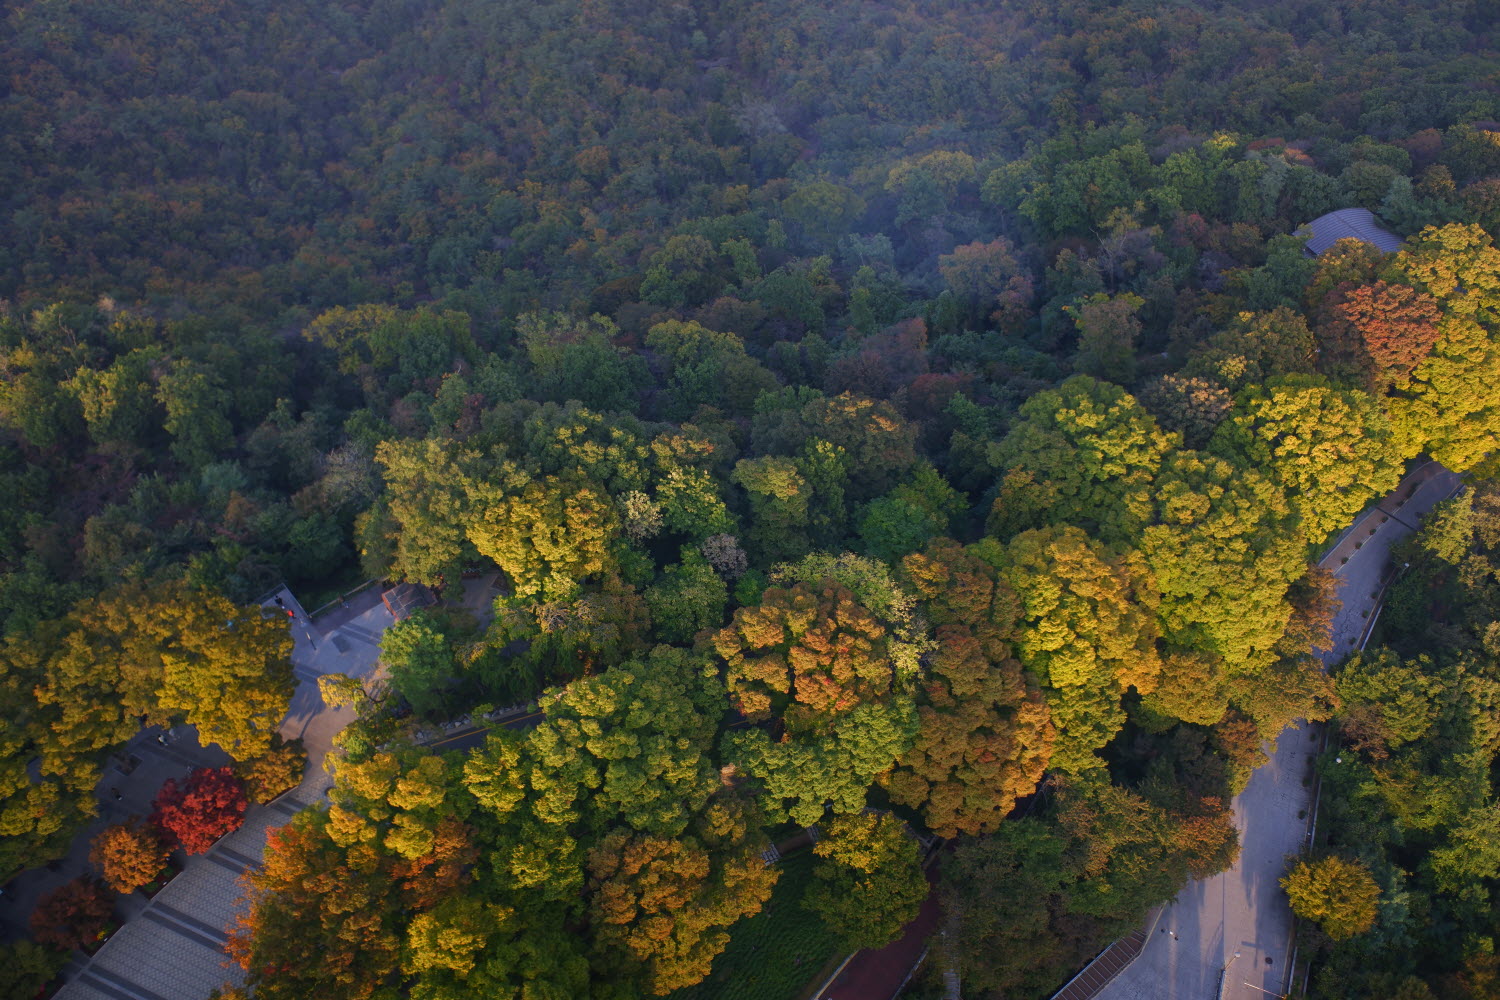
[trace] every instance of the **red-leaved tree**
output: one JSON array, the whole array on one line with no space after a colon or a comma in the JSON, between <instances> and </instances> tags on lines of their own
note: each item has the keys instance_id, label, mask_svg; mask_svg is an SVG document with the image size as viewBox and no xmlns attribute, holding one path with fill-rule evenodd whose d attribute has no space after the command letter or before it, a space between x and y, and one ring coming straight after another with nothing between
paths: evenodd
<instances>
[{"instance_id":1,"label":"red-leaved tree","mask_svg":"<svg viewBox=\"0 0 1500 1000\"><path fill-rule=\"evenodd\" d=\"M86 949L101 939L112 915L113 906L110 894L96 879L80 876L41 896L30 917L30 926L37 943L65 950L76 948Z\"/></svg>"},{"instance_id":2,"label":"red-leaved tree","mask_svg":"<svg viewBox=\"0 0 1500 1000\"><path fill-rule=\"evenodd\" d=\"M206 853L219 838L239 828L243 823L247 801L244 786L228 766L214 769L197 767L180 786L173 778L166 781L153 802L154 810L151 820L169 841L174 842L190 854Z\"/></svg>"}]
</instances>

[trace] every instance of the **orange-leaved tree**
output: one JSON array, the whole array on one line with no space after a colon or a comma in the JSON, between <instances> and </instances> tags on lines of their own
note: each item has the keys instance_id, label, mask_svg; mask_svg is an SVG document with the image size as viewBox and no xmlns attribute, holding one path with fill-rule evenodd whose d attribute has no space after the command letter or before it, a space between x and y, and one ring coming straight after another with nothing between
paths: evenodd
<instances>
[{"instance_id":1,"label":"orange-leaved tree","mask_svg":"<svg viewBox=\"0 0 1500 1000\"><path fill-rule=\"evenodd\" d=\"M101 870L106 884L116 892L129 893L155 880L164 871L170 850L157 829L135 818L125 823L108 826L93 839L89 860Z\"/></svg>"}]
</instances>

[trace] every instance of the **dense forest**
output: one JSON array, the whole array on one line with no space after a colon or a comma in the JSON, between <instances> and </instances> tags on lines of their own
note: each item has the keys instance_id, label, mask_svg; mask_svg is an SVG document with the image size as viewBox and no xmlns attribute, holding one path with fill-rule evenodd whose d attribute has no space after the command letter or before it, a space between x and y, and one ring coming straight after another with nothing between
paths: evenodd
<instances>
[{"instance_id":1,"label":"dense forest","mask_svg":"<svg viewBox=\"0 0 1500 1000\"><path fill-rule=\"evenodd\" d=\"M1500 813L1493 772L1500 741L1500 12L1495 0L1057 3L557 0L196 0L16 0L0 43L0 879L59 856L95 811L103 760L146 724L189 723L252 772L283 759L273 735L293 689L287 623L263 617L253 599L283 580L312 608L369 576L452 592L465 571L500 571L506 586L489 623L439 605L386 632L384 689L324 688L359 711L337 742L330 800L273 833L230 948L256 998L712 997L715 962L768 906L804 909L829 954L891 941L927 893L913 834L941 837L946 933L929 967L959 969L967 996L1044 997L1150 909L1238 856L1229 803L1288 723L1333 719L1337 736L1319 767L1328 819L1305 872L1355 882L1366 912L1302 924L1316 998L1480 1000L1500 991ZM1314 564L1331 539L1425 456L1465 475L1468 487L1413 539L1371 648L1325 673L1335 582ZM437 755L414 741L420 725L525 701L546 713L533 730L495 730L481 751ZM1389 256L1350 240L1314 259L1298 226L1340 207L1367 207L1406 244ZM824 833L812 865L765 866L764 846L812 823Z\"/></svg>"}]
</instances>

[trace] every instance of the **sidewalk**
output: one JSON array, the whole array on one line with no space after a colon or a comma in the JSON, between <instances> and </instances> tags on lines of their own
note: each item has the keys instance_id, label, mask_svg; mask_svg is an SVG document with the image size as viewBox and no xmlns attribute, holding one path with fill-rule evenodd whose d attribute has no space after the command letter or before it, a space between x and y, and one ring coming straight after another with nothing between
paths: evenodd
<instances>
[{"instance_id":1,"label":"sidewalk","mask_svg":"<svg viewBox=\"0 0 1500 1000\"><path fill-rule=\"evenodd\" d=\"M216 746L201 748L191 727L179 726L171 738L157 728L142 731L106 762L103 775L95 791L98 816L74 837L67 856L48 866L23 872L6 885L4 895L0 897L0 925L5 937L29 936L27 920L40 896L81 875L94 872L88 858L92 839L107 826L124 821L133 816L148 816L152 810L152 801L166 779L184 779L193 767L217 767L229 763L231 758ZM128 919L139 906L133 905L144 897L131 896L121 899L117 905L119 915ZM160 736L169 743L157 742Z\"/></svg>"}]
</instances>

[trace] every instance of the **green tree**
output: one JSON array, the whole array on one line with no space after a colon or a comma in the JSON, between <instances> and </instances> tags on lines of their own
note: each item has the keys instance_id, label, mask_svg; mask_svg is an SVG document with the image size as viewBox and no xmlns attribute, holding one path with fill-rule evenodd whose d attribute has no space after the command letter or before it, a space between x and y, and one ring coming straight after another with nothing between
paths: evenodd
<instances>
[{"instance_id":1,"label":"green tree","mask_svg":"<svg viewBox=\"0 0 1500 1000\"><path fill-rule=\"evenodd\" d=\"M640 292L642 299L655 305L674 307L702 304L723 287L727 269L711 241L699 235L678 234L670 237L662 248L653 253L648 261Z\"/></svg>"},{"instance_id":2,"label":"green tree","mask_svg":"<svg viewBox=\"0 0 1500 1000\"><path fill-rule=\"evenodd\" d=\"M705 629L716 629L722 625L728 598L728 589L723 579L697 549L684 548L681 561L666 568L657 582L646 589L643 596L650 611L656 634L666 642L687 644L692 642L695 635Z\"/></svg>"},{"instance_id":3,"label":"green tree","mask_svg":"<svg viewBox=\"0 0 1500 1000\"><path fill-rule=\"evenodd\" d=\"M717 789L717 780L706 753L722 710L722 688L706 660L686 651L660 645L648 655L570 685L548 701L548 719L528 737L526 762L522 771L535 799L536 814L556 823L578 823L595 831L620 821L631 829L668 837L680 835Z\"/></svg>"},{"instance_id":4,"label":"green tree","mask_svg":"<svg viewBox=\"0 0 1500 1000\"><path fill-rule=\"evenodd\" d=\"M757 403L757 412L752 421L752 442L756 451L773 455L794 455L802 452L810 440L817 439L842 448L847 457L850 480L849 500L866 501L889 490L915 463L916 430L889 402L869 400L847 393L829 399L810 389L785 389L778 393L763 395Z\"/></svg>"},{"instance_id":5,"label":"green tree","mask_svg":"<svg viewBox=\"0 0 1500 1000\"><path fill-rule=\"evenodd\" d=\"M918 551L934 538L947 534L952 519L963 513L967 505L962 497L931 465L920 463L908 480L867 506L860 521L860 535L869 554L888 562L894 562L908 553Z\"/></svg>"},{"instance_id":6,"label":"green tree","mask_svg":"<svg viewBox=\"0 0 1500 1000\"><path fill-rule=\"evenodd\" d=\"M829 249L865 212L865 200L852 190L825 177L799 183L781 205L785 219L793 224L804 245L813 252Z\"/></svg>"},{"instance_id":7,"label":"green tree","mask_svg":"<svg viewBox=\"0 0 1500 1000\"><path fill-rule=\"evenodd\" d=\"M1004 471L989 519L990 531L1003 537L1046 524L1071 524L1093 529L1107 542L1132 542L1150 515L1149 487L1166 453L1177 443L1174 435L1163 434L1150 414L1120 388L1082 375L1068 379L1059 388L1036 393L1021 407L1020 418L1003 440L990 447L989 464Z\"/></svg>"},{"instance_id":8,"label":"green tree","mask_svg":"<svg viewBox=\"0 0 1500 1000\"><path fill-rule=\"evenodd\" d=\"M0 944L0 996L12 1000L30 1000L44 993L70 959L66 952L44 947L30 940L20 939Z\"/></svg>"},{"instance_id":9,"label":"green tree","mask_svg":"<svg viewBox=\"0 0 1500 1000\"><path fill-rule=\"evenodd\" d=\"M1391 491L1400 479L1402 458L1389 421L1376 401L1360 390L1334 388L1321 376L1284 376L1241 392L1232 415L1221 425L1210 444L1210 450L1243 467L1261 469L1287 494L1306 539L1315 545L1347 524L1368 502Z\"/></svg>"},{"instance_id":10,"label":"green tree","mask_svg":"<svg viewBox=\"0 0 1500 1000\"><path fill-rule=\"evenodd\" d=\"M172 453L182 464L199 469L221 456L233 445L233 426L228 416L226 387L218 374L210 367L186 361L179 361L157 382L157 399L165 409L164 428L173 438Z\"/></svg>"},{"instance_id":11,"label":"green tree","mask_svg":"<svg viewBox=\"0 0 1500 1000\"><path fill-rule=\"evenodd\" d=\"M846 950L879 949L897 938L907 924L914 920L930 889L921 868L919 846L900 819L891 814L862 813L831 818L822 828L824 835L813 847L820 860L813 868L813 882L803 903L817 913Z\"/></svg>"},{"instance_id":12,"label":"green tree","mask_svg":"<svg viewBox=\"0 0 1500 1000\"><path fill-rule=\"evenodd\" d=\"M768 822L776 823L790 820L804 826L818 822L828 809L844 814L856 812L865 807L867 792L877 776L887 771L912 745L919 724L912 701L898 696L881 705L861 704L834 720L826 733L776 742L762 729L732 730L724 735L723 753L736 770L743 772L755 781Z\"/></svg>"},{"instance_id":13,"label":"green tree","mask_svg":"<svg viewBox=\"0 0 1500 1000\"><path fill-rule=\"evenodd\" d=\"M446 440L430 439L423 441L397 440L381 442L376 449L376 458L388 488L381 504L390 517L387 530L392 538L393 574L404 580L431 585L447 578L455 578L467 552L465 526L470 516L469 495L465 487L478 456Z\"/></svg>"},{"instance_id":14,"label":"green tree","mask_svg":"<svg viewBox=\"0 0 1500 1000\"><path fill-rule=\"evenodd\" d=\"M440 711L448 705L448 689L455 679L454 657L447 638L428 614L418 611L390 626L381 636L381 662L385 665L393 687L417 713L427 715Z\"/></svg>"},{"instance_id":15,"label":"green tree","mask_svg":"<svg viewBox=\"0 0 1500 1000\"><path fill-rule=\"evenodd\" d=\"M475 363L478 358L469 316L458 311L423 308L405 310L385 305L369 304L350 308L338 307L317 315L303 330L303 337L335 352L341 372L364 377L368 391L377 384L373 379L380 375L386 392L397 396L409 390L416 381L433 378L454 370L459 362Z\"/></svg>"},{"instance_id":16,"label":"green tree","mask_svg":"<svg viewBox=\"0 0 1500 1000\"><path fill-rule=\"evenodd\" d=\"M1064 309L1071 315L1078 330L1078 351L1074 361L1075 368L1082 374L1126 385L1134 380L1136 363L1135 350L1142 326L1137 314L1146 301L1132 292L1115 296L1097 294Z\"/></svg>"},{"instance_id":17,"label":"green tree","mask_svg":"<svg viewBox=\"0 0 1500 1000\"><path fill-rule=\"evenodd\" d=\"M951 859L943 864L943 911L956 916L957 934L952 947L964 981L973 989L995 991L1003 995L1024 994L1038 995L1066 979L1069 969L1088 959L1078 944L1079 926L1060 934L1052 927L1052 914L1070 877L1063 857L1068 841L1050 824L1036 817L1024 817L1001 825L992 836L960 840Z\"/></svg>"},{"instance_id":18,"label":"green tree","mask_svg":"<svg viewBox=\"0 0 1500 1000\"><path fill-rule=\"evenodd\" d=\"M77 397L90 435L97 444L144 445L156 417L156 400L152 391L151 366L159 357L158 352L143 348L119 357L105 370L79 367L68 384L69 390Z\"/></svg>"},{"instance_id":19,"label":"green tree","mask_svg":"<svg viewBox=\"0 0 1500 1000\"><path fill-rule=\"evenodd\" d=\"M802 475L795 460L774 456L764 456L752 459L742 459L735 466L733 481L745 489L749 497L751 509L751 524L746 541L767 561L797 557L806 552L812 543L808 535L811 486Z\"/></svg>"},{"instance_id":20,"label":"green tree","mask_svg":"<svg viewBox=\"0 0 1500 1000\"><path fill-rule=\"evenodd\" d=\"M473 663L472 670L494 695L514 700L533 698L547 682L562 682L621 662L633 654L645 650L651 624L647 604L635 590L613 575L605 577L600 586L578 591L566 600L527 600L513 597L496 600L495 617L484 639L483 659Z\"/></svg>"},{"instance_id":21,"label":"green tree","mask_svg":"<svg viewBox=\"0 0 1500 1000\"><path fill-rule=\"evenodd\" d=\"M1427 656L1405 662L1392 650L1381 649L1368 653L1357 653L1338 669L1335 688L1343 705L1340 721L1341 735L1357 747L1383 757L1393 749L1423 738L1437 722L1448 687Z\"/></svg>"},{"instance_id":22,"label":"green tree","mask_svg":"<svg viewBox=\"0 0 1500 1000\"><path fill-rule=\"evenodd\" d=\"M1363 863L1332 855L1316 861L1300 860L1280 882L1288 895L1293 912L1298 916L1316 922L1329 937L1338 941L1369 931L1375 922L1381 890Z\"/></svg>"},{"instance_id":23,"label":"green tree","mask_svg":"<svg viewBox=\"0 0 1500 1000\"><path fill-rule=\"evenodd\" d=\"M499 473L470 484L469 502L472 514L467 526L468 537L479 554L491 559L506 573L516 597L570 598L585 580L608 572L615 563L611 548L620 528L616 506L592 484L561 477L532 478L508 463Z\"/></svg>"},{"instance_id":24,"label":"green tree","mask_svg":"<svg viewBox=\"0 0 1500 1000\"><path fill-rule=\"evenodd\" d=\"M644 360L615 346L613 340L618 331L609 319L597 315L585 320L578 320L559 314L528 314L517 319L517 338L525 353L535 379L535 391L540 398L560 403L573 400L600 410L634 411L639 393L650 382Z\"/></svg>"},{"instance_id":25,"label":"green tree","mask_svg":"<svg viewBox=\"0 0 1500 1000\"><path fill-rule=\"evenodd\" d=\"M690 417L701 406L714 406L736 415L749 415L759 393L777 388L776 378L759 363L746 354L743 342L735 334L714 332L697 323L672 320L652 327L646 338L646 346L666 359L672 403L668 414L679 419Z\"/></svg>"},{"instance_id":26,"label":"green tree","mask_svg":"<svg viewBox=\"0 0 1500 1000\"><path fill-rule=\"evenodd\" d=\"M1158 596L1152 576L1138 554L1114 555L1074 527L1029 531L1014 537L1001 558L999 575L1021 599L1021 613L1015 641L1018 658L1048 691L1048 702L1059 735L1051 766L1077 774L1103 765L1095 754L1125 723L1118 700L1130 687L1145 695L1155 689L1161 662L1157 647L1156 606Z\"/></svg>"},{"instance_id":27,"label":"green tree","mask_svg":"<svg viewBox=\"0 0 1500 1000\"><path fill-rule=\"evenodd\" d=\"M1186 447L1197 449L1206 445L1214 430L1232 408L1233 400L1229 391L1210 378L1179 375L1166 375L1147 384L1139 395L1140 402L1154 415L1164 430L1181 434Z\"/></svg>"},{"instance_id":28,"label":"green tree","mask_svg":"<svg viewBox=\"0 0 1500 1000\"><path fill-rule=\"evenodd\" d=\"M1195 352L1183 369L1183 375L1190 378L1207 378L1235 392L1277 376L1312 373L1316 370L1317 350L1313 334L1300 312L1288 306L1279 306L1270 310L1254 312L1248 311L1237 313L1223 330L1213 335Z\"/></svg>"},{"instance_id":29,"label":"green tree","mask_svg":"<svg viewBox=\"0 0 1500 1000\"><path fill-rule=\"evenodd\" d=\"M1151 489L1156 515L1142 533L1140 549L1162 594L1159 615L1163 637L1180 647L1211 653L1225 659L1236 672L1263 667L1273 657L1293 612L1285 597L1291 584L1305 572L1304 545L1285 493L1255 469L1237 469L1218 457L1183 450L1167 457Z\"/></svg>"}]
</instances>

